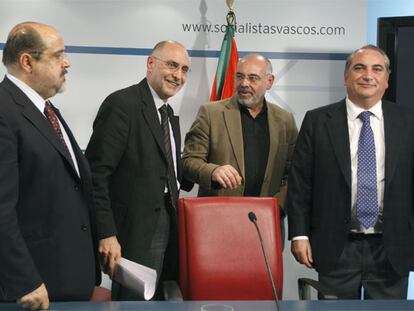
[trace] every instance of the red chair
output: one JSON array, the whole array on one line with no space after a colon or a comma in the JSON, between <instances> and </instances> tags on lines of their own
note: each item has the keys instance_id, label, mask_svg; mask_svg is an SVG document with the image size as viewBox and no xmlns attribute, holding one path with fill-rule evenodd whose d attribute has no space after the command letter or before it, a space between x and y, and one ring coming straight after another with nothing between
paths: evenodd
<instances>
[{"instance_id":1,"label":"red chair","mask_svg":"<svg viewBox=\"0 0 414 311\"><path fill-rule=\"evenodd\" d=\"M111 290L108 289L100 286L95 286L92 296L90 300L90 301L95 302L106 302L111 301Z\"/></svg>"},{"instance_id":2,"label":"red chair","mask_svg":"<svg viewBox=\"0 0 414 311\"><path fill-rule=\"evenodd\" d=\"M268 255L278 297L282 297L283 272L279 208L278 201L274 198L232 197L204 197L200 198L182 198L178 200L179 243L180 257L180 286L184 300L273 300L274 298L258 235L254 225L248 218L248 214L251 210L256 214L257 219Z\"/></svg>"}]
</instances>

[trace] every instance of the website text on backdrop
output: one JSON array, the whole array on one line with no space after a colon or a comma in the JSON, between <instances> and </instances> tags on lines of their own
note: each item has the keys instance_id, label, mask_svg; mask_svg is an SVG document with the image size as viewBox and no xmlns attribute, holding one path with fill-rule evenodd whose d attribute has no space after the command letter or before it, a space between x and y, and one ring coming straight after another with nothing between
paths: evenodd
<instances>
[{"instance_id":1,"label":"website text on backdrop","mask_svg":"<svg viewBox=\"0 0 414 311\"><path fill-rule=\"evenodd\" d=\"M414 114L404 106L381 99L388 85L389 60L383 51L369 44L350 54L345 64L344 81L347 91L347 97L339 102L307 112L298 137L289 177L288 208L289 237L292 241L292 252L297 261L318 272L320 283L332 289L339 299L360 299L362 286L365 299L405 299L407 292L407 273L414 268L414 205L412 193L414 185Z\"/></svg>"}]
</instances>

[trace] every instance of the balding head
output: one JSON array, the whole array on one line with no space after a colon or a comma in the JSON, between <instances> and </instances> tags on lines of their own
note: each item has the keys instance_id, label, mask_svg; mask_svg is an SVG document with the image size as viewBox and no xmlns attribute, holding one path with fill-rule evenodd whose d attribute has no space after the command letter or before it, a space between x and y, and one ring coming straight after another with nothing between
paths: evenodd
<instances>
[{"instance_id":1,"label":"balding head","mask_svg":"<svg viewBox=\"0 0 414 311\"><path fill-rule=\"evenodd\" d=\"M7 68L7 72L25 83L29 86L45 99L49 98L64 90L65 76L70 65L65 53L65 49L63 40L60 34L51 26L34 22L25 22L15 26L9 33L3 54L3 62Z\"/></svg>"},{"instance_id":2,"label":"balding head","mask_svg":"<svg viewBox=\"0 0 414 311\"><path fill-rule=\"evenodd\" d=\"M272 86L274 81L274 77L272 73L272 66L270 60L259 54L249 54L240 60L237 65L235 88L235 96L239 104L247 107L252 115L256 115L261 110L265 94Z\"/></svg>"},{"instance_id":3,"label":"balding head","mask_svg":"<svg viewBox=\"0 0 414 311\"><path fill-rule=\"evenodd\" d=\"M3 50L3 56L2 60L4 65L8 67L17 63L22 53L27 53L31 55L34 59L39 59L41 54L47 47L44 42L39 32L46 27L51 29L51 27L46 25L33 22L25 22L17 25L13 27L8 36L5 46Z\"/></svg>"},{"instance_id":4,"label":"balding head","mask_svg":"<svg viewBox=\"0 0 414 311\"><path fill-rule=\"evenodd\" d=\"M153 49L152 53L147 60L147 80L149 84L155 91L162 100L166 101L177 93L182 87L185 84L189 70L189 56L185 47L181 43L174 41L168 40L157 43Z\"/></svg>"},{"instance_id":5,"label":"balding head","mask_svg":"<svg viewBox=\"0 0 414 311\"><path fill-rule=\"evenodd\" d=\"M245 62L263 62L265 66L266 74L272 74L273 72L272 65L269 59L266 57L260 54L256 53L251 53L253 54L249 54L240 59L238 64L241 64Z\"/></svg>"}]
</instances>

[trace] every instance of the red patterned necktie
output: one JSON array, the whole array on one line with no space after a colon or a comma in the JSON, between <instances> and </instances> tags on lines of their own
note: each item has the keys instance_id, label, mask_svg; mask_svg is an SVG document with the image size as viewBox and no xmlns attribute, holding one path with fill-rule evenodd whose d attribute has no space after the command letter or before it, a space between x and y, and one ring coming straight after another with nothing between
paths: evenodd
<instances>
[{"instance_id":1,"label":"red patterned necktie","mask_svg":"<svg viewBox=\"0 0 414 311\"><path fill-rule=\"evenodd\" d=\"M54 110L50 102L46 100L45 104L44 113L47 118L49 121L60 140L67 151L70 156L70 153L63 136L59 123L58 119Z\"/></svg>"}]
</instances>

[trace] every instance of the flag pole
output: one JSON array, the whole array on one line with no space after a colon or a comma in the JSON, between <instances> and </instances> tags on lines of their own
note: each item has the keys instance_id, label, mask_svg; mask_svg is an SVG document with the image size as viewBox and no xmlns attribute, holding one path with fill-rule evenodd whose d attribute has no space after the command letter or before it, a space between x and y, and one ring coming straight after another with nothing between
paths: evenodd
<instances>
[{"instance_id":1,"label":"flag pole","mask_svg":"<svg viewBox=\"0 0 414 311\"><path fill-rule=\"evenodd\" d=\"M225 0L228 7L228 12L226 16L227 25L221 48L215 77L211 93L210 100L213 101L224 99L233 96L234 92L234 82L238 57L237 46L234 37L236 16L233 10L234 0Z\"/></svg>"}]
</instances>

